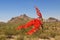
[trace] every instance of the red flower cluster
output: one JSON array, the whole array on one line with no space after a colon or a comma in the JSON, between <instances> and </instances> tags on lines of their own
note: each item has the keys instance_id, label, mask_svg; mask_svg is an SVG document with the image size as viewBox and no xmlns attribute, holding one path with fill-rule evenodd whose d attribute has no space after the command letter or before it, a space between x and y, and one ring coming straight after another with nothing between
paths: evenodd
<instances>
[{"instance_id":1,"label":"red flower cluster","mask_svg":"<svg viewBox=\"0 0 60 40\"><path fill-rule=\"evenodd\" d=\"M42 18L42 15L40 11L37 7L35 7L37 15L41 18Z\"/></svg>"},{"instance_id":2,"label":"red flower cluster","mask_svg":"<svg viewBox=\"0 0 60 40\"><path fill-rule=\"evenodd\" d=\"M19 26L18 26L17 30L19 30L23 28L26 29L32 26L35 26L25 34L31 35L39 29L40 26L41 28L42 22L42 21L36 18L37 19L34 19L23 25ZM36 8L37 15L41 18L42 18L42 15L37 7Z\"/></svg>"}]
</instances>

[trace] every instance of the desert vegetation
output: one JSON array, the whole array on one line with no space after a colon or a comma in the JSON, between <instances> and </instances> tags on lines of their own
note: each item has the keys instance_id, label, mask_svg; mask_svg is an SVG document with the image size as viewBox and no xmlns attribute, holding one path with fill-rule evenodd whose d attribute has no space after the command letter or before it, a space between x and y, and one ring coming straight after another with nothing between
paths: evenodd
<instances>
[{"instance_id":1,"label":"desert vegetation","mask_svg":"<svg viewBox=\"0 0 60 40\"><path fill-rule=\"evenodd\" d=\"M30 20L31 19L33 19L29 17L24 14L24 15L17 17L14 18L10 20L6 23L2 22L0 22L0 40L13 40L11 39L16 40L38 40L42 39L51 40L60 40L60 21L50 22L44 22L43 27L43 29L41 28L36 32L32 35L28 35L24 34L29 30L31 29L31 28L19 30L16 30L16 28L20 25L24 24ZM50 38L55 38L53 39Z\"/></svg>"}]
</instances>

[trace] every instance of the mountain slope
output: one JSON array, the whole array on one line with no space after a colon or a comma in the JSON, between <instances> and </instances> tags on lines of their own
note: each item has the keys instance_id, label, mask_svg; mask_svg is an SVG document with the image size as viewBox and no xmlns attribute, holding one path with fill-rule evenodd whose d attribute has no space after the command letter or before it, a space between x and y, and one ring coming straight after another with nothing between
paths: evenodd
<instances>
[{"instance_id":1,"label":"mountain slope","mask_svg":"<svg viewBox=\"0 0 60 40\"><path fill-rule=\"evenodd\" d=\"M32 19L32 18L29 17L25 14L15 17L12 18L12 19L7 22L11 23L17 23L25 21Z\"/></svg>"}]
</instances>

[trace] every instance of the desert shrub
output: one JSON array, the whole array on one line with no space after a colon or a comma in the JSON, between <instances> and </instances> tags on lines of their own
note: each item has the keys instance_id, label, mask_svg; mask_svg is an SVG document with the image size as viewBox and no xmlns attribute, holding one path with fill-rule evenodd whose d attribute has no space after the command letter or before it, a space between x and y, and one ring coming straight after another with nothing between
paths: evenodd
<instances>
[{"instance_id":1,"label":"desert shrub","mask_svg":"<svg viewBox=\"0 0 60 40\"><path fill-rule=\"evenodd\" d=\"M6 40L6 36L1 36L0 34L0 40Z\"/></svg>"}]
</instances>

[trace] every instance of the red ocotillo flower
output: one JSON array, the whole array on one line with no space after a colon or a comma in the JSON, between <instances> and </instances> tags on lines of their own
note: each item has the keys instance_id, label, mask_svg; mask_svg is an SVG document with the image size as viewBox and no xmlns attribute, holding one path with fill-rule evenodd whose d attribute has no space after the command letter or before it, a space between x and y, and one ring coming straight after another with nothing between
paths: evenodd
<instances>
[{"instance_id":1,"label":"red ocotillo flower","mask_svg":"<svg viewBox=\"0 0 60 40\"><path fill-rule=\"evenodd\" d=\"M37 7L35 7L37 15L41 18L42 18L42 15L40 11Z\"/></svg>"},{"instance_id":2,"label":"red ocotillo flower","mask_svg":"<svg viewBox=\"0 0 60 40\"><path fill-rule=\"evenodd\" d=\"M42 23L43 22L39 19L42 18L42 15L38 8L36 6L35 10L36 8L36 12L39 17L40 18L36 18L23 25L19 26L18 26L17 30L22 29L22 28L26 29L32 26L35 26L30 30L25 34L31 35L39 29L40 26L41 28Z\"/></svg>"}]
</instances>

